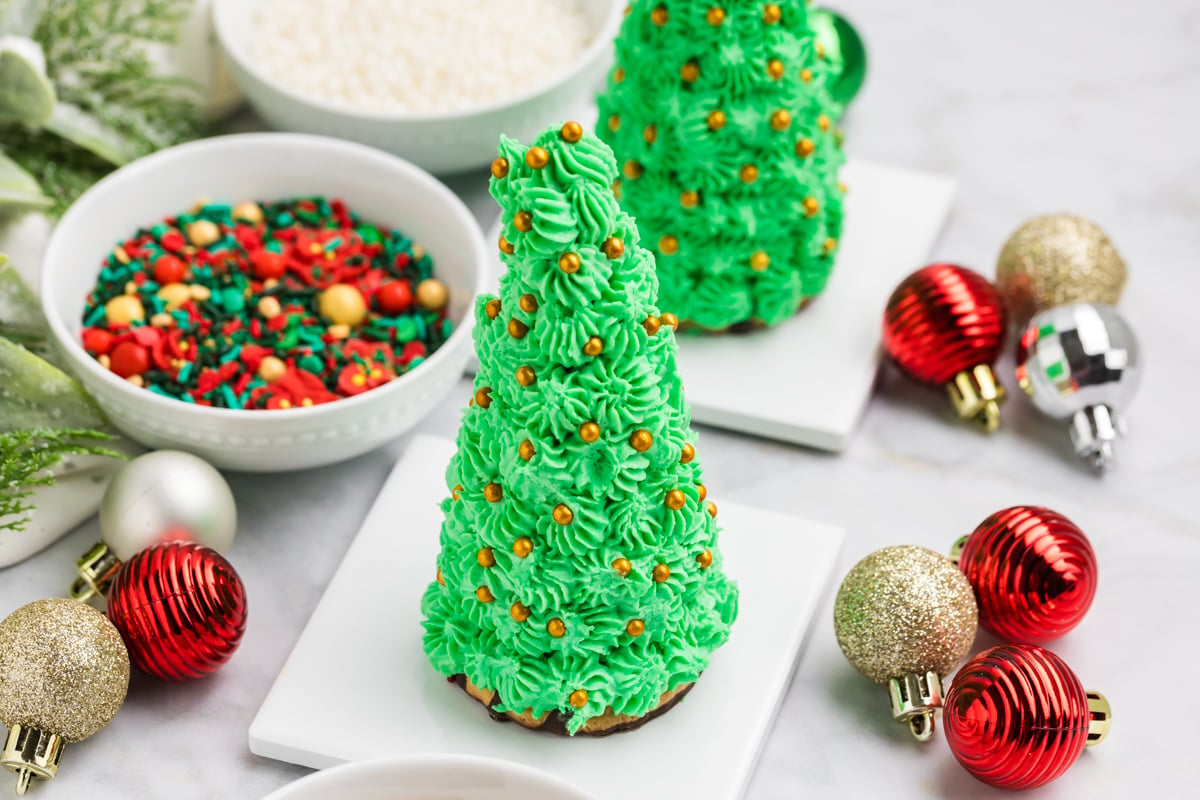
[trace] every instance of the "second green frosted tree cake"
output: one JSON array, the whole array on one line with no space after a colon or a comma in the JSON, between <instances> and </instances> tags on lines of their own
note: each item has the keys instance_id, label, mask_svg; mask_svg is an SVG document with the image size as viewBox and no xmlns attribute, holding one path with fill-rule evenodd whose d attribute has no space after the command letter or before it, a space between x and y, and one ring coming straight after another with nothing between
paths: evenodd
<instances>
[{"instance_id":1,"label":"second green frosted tree cake","mask_svg":"<svg viewBox=\"0 0 1200 800\"><path fill-rule=\"evenodd\" d=\"M766 3L750 0L632 0L616 44L616 63L600 101L599 135L613 148L623 172L616 188L623 208L636 218L643 240L656 256L662 308L677 315L684 324L710 330L778 325L824 289L838 251L844 189L837 180L843 158L833 125L838 109L828 93L829 67L811 29L803 0Z\"/></svg>"}]
</instances>

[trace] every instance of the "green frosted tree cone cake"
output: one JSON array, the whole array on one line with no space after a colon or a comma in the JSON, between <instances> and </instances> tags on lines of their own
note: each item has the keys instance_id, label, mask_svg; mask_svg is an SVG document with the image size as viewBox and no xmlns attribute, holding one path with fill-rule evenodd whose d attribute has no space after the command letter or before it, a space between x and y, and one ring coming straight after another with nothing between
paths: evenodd
<instances>
[{"instance_id":1,"label":"green frosted tree cone cake","mask_svg":"<svg viewBox=\"0 0 1200 800\"><path fill-rule=\"evenodd\" d=\"M689 690L727 637L737 609L737 587L722 571L715 506L708 498L677 370L674 315L659 312L653 256L640 246L636 224L618 205L611 190L618 168L608 146L573 122L545 132L530 148L504 138L492 170L491 193L501 207L503 235L499 243L506 269L498 294L477 300L476 350L480 361L472 402L464 413L448 478L437 577L423 596L425 650L433 665L501 718L555 733L600 735L634 727L667 710Z\"/></svg>"},{"instance_id":2,"label":"green frosted tree cone cake","mask_svg":"<svg viewBox=\"0 0 1200 800\"><path fill-rule=\"evenodd\" d=\"M622 168L616 190L623 208L635 217L642 236L655 255L660 287L659 304L688 324L710 330L777 325L823 291L835 261L842 224L842 187L837 180L843 157L834 125L839 109L828 93L832 70L811 29L803 0L633 0L616 42L616 63L599 103L598 134L612 147Z\"/></svg>"}]
</instances>

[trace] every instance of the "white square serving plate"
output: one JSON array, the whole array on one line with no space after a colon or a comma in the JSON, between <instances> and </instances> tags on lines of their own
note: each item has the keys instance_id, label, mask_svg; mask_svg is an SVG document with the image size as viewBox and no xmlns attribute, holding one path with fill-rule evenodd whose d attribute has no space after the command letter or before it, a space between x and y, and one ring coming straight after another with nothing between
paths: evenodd
<instances>
[{"instance_id":1,"label":"white square serving plate","mask_svg":"<svg viewBox=\"0 0 1200 800\"><path fill-rule=\"evenodd\" d=\"M904 277L924 265L949 213L955 190L953 179L907 169L851 160L840 175L850 189L845 199L845 223L838 260L825 292L795 317L774 328L746 334L713 336L680 335L678 366L696 422L838 453L848 445L868 401L881 359L880 335L882 316L889 295ZM493 247L491 289L495 292L502 267L497 251ZM499 240L499 221L486 234L489 244ZM474 370L478 363L472 358L467 369Z\"/></svg>"},{"instance_id":2,"label":"white square serving plate","mask_svg":"<svg viewBox=\"0 0 1200 800\"><path fill-rule=\"evenodd\" d=\"M719 650L691 693L674 709L639 729L603 738L559 737L491 721L483 707L430 667L422 649L420 599L434 574L442 515L437 504L446 492L442 475L455 447L448 440L420 435L410 441L249 730L250 748L255 754L316 768L388 755L456 753L507 759L554 773L598 799L657 800L668 797L735 798L741 796L792 675L813 615L828 584L844 534L839 528L722 502L720 543L727 570L740 584L740 612L728 645Z\"/></svg>"}]
</instances>

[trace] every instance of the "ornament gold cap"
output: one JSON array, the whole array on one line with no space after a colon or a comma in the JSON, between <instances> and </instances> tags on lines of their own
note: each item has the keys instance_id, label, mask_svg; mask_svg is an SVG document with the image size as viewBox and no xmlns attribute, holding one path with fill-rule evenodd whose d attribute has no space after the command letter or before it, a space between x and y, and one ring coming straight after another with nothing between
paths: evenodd
<instances>
[{"instance_id":1,"label":"ornament gold cap","mask_svg":"<svg viewBox=\"0 0 1200 800\"><path fill-rule=\"evenodd\" d=\"M893 717L897 722L906 723L915 739L921 742L929 741L933 736L935 724L935 710L943 705L944 692L939 674L931 671L921 674L911 673L889 680L888 687Z\"/></svg>"},{"instance_id":2,"label":"ornament gold cap","mask_svg":"<svg viewBox=\"0 0 1200 800\"><path fill-rule=\"evenodd\" d=\"M1106 404L1097 404L1077 411L1072 417L1070 423L1070 437L1078 456L1086 461L1098 472L1103 473L1112 463L1114 456L1114 444L1117 438L1126 433L1124 419Z\"/></svg>"},{"instance_id":3,"label":"ornament gold cap","mask_svg":"<svg viewBox=\"0 0 1200 800\"><path fill-rule=\"evenodd\" d=\"M969 537L968 535L964 535L959 537L952 546L948 557L957 567L959 564L962 552Z\"/></svg>"},{"instance_id":4,"label":"ornament gold cap","mask_svg":"<svg viewBox=\"0 0 1200 800\"><path fill-rule=\"evenodd\" d=\"M950 383L946 384L947 392L960 418L972 420L988 433L993 432L999 428L999 407L1006 397L1005 389L996 379L991 367L986 364L980 364L967 371L958 372Z\"/></svg>"},{"instance_id":5,"label":"ornament gold cap","mask_svg":"<svg viewBox=\"0 0 1200 800\"><path fill-rule=\"evenodd\" d=\"M104 541L96 543L76 561L78 576L70 587L70 598L82 602L87 602L95 596L105 596L121 565L120 561Z\"/></svg>"},{"instance_id":6,"label":"ornament gold cap","mask_svg":"<svg viewBox=\"0 0 1200 800\"><path fill-rule=\"evenodd\" d=\"M1092 747L1103 741L1110 732L1112 721L1112 711L1108 700L1102 693L1095 691L1087 691L1088 707L1090 716L1086 747Z\"/></svg>"},{"instance_id":7,"label":"ornament gold cap","mask_svg":"<svg viewBox=\"0 0 1200 800\"><path fill-rule=\"evenodd\" d=\"M0 765L17 775L16 792L17 796L24 796L33 780L48 781L56 777L65 741L60 735L16 724L10 728L3 750L0 754Z\"/></svg>"}]
</instances>

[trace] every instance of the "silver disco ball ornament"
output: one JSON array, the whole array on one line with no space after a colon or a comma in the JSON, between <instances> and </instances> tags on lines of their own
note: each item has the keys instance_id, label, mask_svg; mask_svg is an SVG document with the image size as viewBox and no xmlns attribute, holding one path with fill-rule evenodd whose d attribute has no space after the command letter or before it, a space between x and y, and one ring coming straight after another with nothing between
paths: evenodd
<instances>
[{"instance_id":1,"label":"silver disco ball ornament","mask_svg":"<svg viewBox=\"0 0 1200 800\"><path fill-rule=\"evenodd\" d=\"M1017 360L1016 376L1021 387L1038 409L1051 417L1070 420L1070 432L1077 454L1099 470L1104 470L1113 459L1113 445L1117 436L1124 433L1124 421L1120 414L1136 392L1141 376L1138 344L1132 331L1121 315L1110 306L1087 303L1076 303L1043 311L1031 320L1021 337Z\"/></svg>"}]
</instances>

